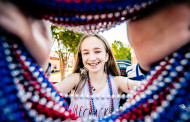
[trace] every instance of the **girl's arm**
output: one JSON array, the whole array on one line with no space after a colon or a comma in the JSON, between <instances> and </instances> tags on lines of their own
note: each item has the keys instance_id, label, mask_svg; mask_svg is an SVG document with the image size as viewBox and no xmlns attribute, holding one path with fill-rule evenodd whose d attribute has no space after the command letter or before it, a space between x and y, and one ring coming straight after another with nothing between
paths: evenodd
<instances>
[{"instance_id":1,"label":"girl's arm","mask_svg":"<svg viewBox=\"0 0 190 122\"><path fill-rule=\"evenodd\" d=\"M78 83L80 79L80 74L79 73L75 73L73 74L72 74L68 76L63 80L62 81L55 84L54 85L55 88L60 92L64 94L70 92Z\"/></svg>"},{"instance_id":2,"label":"girl's arm","mask_svg":"<svg viewBox=\"0 0 190 122\"><path fill-rule=\"evenodd\" d=\"M116 84L118 91L128 93L130 93L130 89L131 90L136 86L137 86L142 82L139 81L131 80L127 77L117 76L113 78L115 79L114 80Z\"/></svg>"}]
</instances>

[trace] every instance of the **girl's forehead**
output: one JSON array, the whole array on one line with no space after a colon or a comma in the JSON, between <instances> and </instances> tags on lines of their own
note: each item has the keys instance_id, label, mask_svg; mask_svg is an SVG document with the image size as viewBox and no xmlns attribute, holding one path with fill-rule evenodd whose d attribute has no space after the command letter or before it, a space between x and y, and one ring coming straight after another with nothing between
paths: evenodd
<instances>
[{"instance_id":1,"label":"girl's forehead","mask_svg":"<svg viewBox=\"0 0 190 122\"><path fill-rule=\"evenodd\" d=\"M88 49L97 49L95 48L99 49L97 48L101 49L106 47L105 46L101 39L98 38L93 36L92 36L85 38L82 43L81 46L81 50Z\"/></svg>"}]
</instances>

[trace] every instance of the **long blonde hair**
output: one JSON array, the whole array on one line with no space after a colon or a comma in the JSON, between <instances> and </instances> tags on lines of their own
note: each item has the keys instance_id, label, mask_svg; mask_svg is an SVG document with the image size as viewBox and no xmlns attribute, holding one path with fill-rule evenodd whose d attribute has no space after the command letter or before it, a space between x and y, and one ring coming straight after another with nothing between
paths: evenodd
<instances>
[{"instance_id":1,"label":"long blonde hair","mask_svg":"<svg viewBox=\"0 0 190 122\"><path fill-rule=\"evenodd\" d=\"M107 63L107 73L112 75L113 76L119 76L120 74L119 68L118 67L116 63L116 61L110 46L106 39L102 36L98 34L91 34L87 35L84 35L80 41L80 42L78 46L78 51L76 57L75 65L74 66L73 73L79 73L81 74L81 76L80 80L78 84L75 88L75 93L80 93L80 92L84 86L87 80L87 76L83 74L80 73L80 72L81 68L85 68L84 67L82 60L81 47L83 41L88 37L92 36L96 37L101 40L104 44L106 52L107 54L108 52L109 57ZM84 84L83 82L84 80ZM105 69L104 70L105 72Z\"/></svg>"}]
</instances>

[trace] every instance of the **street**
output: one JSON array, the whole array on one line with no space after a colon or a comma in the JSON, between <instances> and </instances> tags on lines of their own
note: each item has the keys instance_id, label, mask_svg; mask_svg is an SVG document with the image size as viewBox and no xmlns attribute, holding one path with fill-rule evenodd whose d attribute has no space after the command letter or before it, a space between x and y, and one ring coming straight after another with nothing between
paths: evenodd
<instances>
[{"instance_id":1,"label":"street","mask_svg":"<svg viewBox=\"0 0 190 122\"><path fill-rule=\"evenodd\" d=\"M55 82L60 82L61 80L61 75L59 71L58 73L54 73L50 75L49 81L54 83ZM67 77L70 73L71 75L72 71L68 71L67 73L66 71L65 77Z\"/></svg>"}]
</instances>

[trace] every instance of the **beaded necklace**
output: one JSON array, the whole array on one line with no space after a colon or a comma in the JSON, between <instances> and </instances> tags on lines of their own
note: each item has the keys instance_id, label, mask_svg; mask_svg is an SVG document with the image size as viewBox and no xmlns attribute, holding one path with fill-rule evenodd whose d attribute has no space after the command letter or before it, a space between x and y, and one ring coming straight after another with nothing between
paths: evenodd
<instances>
[{"instance_id":1,"label":"beaded necklace","mask_svg":"<svg viewBox=\"0 0 190 122\"><path fill-rule=\"evenodd\" d=\"M0 68L2 69L0 75L1 79L0 94L0 111L1 115L0 117L0 121L25 121L29 120L34 121L56 121L58 116L60 121L63 121L71 118L75 120L79 117L68 109L68 105L64 97L59 94L48 80L40 66L36 64L29 54L28 54L18 38L4 31L3 32L0 27L0 33L7 36L0 36Z\"/></svg>"},{"instance_id":2,"label":"beaded necklace","mask_svg":"<svg viewBox=\"0 0 190 122\"><path fill-rule=\"evenodd\" d=\"M55 24L63 26L65 29L74 31L82 33L95 33L102 32L116 26L117 25L125 21L133 18L135 19L140 13L142 11L149 6L160 1L164 1L162 0L132 0L134 1L128 0L123 0L122 2L118 0L78 0L80 1L74 0L24 0L26 1L32 6L41 10L43 7L43 11L37 11L36 13L32 13L39 17L43 18L50 21ZM76 26L81 26L79 27Z\"/></svg>"},{"instance_id":3,"label":"beaded necklace","mask_svg":"<svg viewBox=\"0 0 190 122\"><path fill-rule=\"evenodd\" d=\"M91 97L90 105L90 109L95 117L96 116L97 116L96 108L95 107L94 103L94 99L95 98ZM108 87L110 95L110 96L114 95L113 94L111 81L109 75L107 74ZM89 90L90 95L93 95L92 88L92 87L88 73L87 72L88 80L87 78ZM114 110L114 105L113 98L111 97L110 100L110 111L111 109L110 113L112 113Z\"/></svg>"},{"instance_id":4,"label":"beaded necklace","mask_svg":"<svg viewBox=\"0 0 190 122\"><path fill-rule=\"evenodd\" d=\"M71 118L72 120L78 118L75 114L68 110L68 105L64 98L53 88L51 83L48 81L40 67L39 67L25 50L23 46L17 43L21 41L11 35L1 36L0 39L1 43L0 44L0 64L1 72L0 74L2 83L0 86L0 110L1 114L0 121L11 120L18 120L51 121L58 119L63 120ZM114 113L110 116L98 120L101 121L126 121L124 120L133 121L165 121L170 120L165 115L175 118L175 120L179 120L186 121L190 120L189 112L185 110L179 113L179 116L177 116L173 112L179 109L179 105L183 104L188 107L190 106L189 101L184 100L185 97L190 97L189 87L190 85L190 43L178 50L158 63L152 68L150 73L142 83L140 87L133 91L128 97L128 101L116 114ZM89 121L93 120L89 118ZM11 40L14 38L14 41Z\"/></svg>"},{"instance_id":5,"label":"beaded necklace","mask_svg":"<svg viewBox=\"0 0 190 122\"><path fill-rule=\"evenodd\" d=\"M24 121L30 120L31 121L62 121L71 118L72 120L77 118L72 112L68 110L68 105L62 96L54 89L52 85L44 75L42 70L35 62L19 42L22 42L18 38L14 37L10 39L10 35L0 37L0 67L1 71L0 75L1 79L0 92L0 114L1 112L0 120L5 121L9 120ZM189 89L190 75L190 66L189 62L190 58L189 43L176 52L175 52L170 56L161 61L152 68L150 73L140 88L134 90L128 98L128 102L121 108L119 114L113 114L98 121L126 121L124 120L133 121L167 121L166 115L168 116L175 117L174 112L172 111L179 109L178 104L187 104L188 108L190 102L183 100L185 96L190 96L188 89ZM40 11L34 13L56 24L62 24L67 29L72 30L76 30L80 32L97 32L106 30L124 21L136 17L140 11L154 3L161 0L139 0L131 1L127 0L119 4L120 1L115 1L112 5L110 1L93 0L100 3L99 7L90 0L88 4L84 2L80 5L74 0L70 3L68 3L69 0L64 0L64 4L60 4L54 0L22 0L25 1L30 1L35 7L38 6ZM174 120L190 121L190 119L188 111L184 111L178 114L181 115ZM76 9L75 12L67 12L72 10L70 9ZM12 39L12 43L6 43ZM0 35L4 35L1 31ZM75 7L70 7L74 4ZM75 26L81 26L79 28ZM106 5L106 7L102 5Z\"/></svg>"},{"instance_id":6,"label":"beaded necklace","mask_svg":"<svg viewBox=\"0 0 190 122\"><path fill-rule=\"evenodd\" d=\"M190 95L189 89L190 83L190 43L177 51L165 58L154 66L149 74L139 87L132 91L132 93L128 97L128 102L120 110L121 112L102 119L104 121L110 120L117 121L115 120L122 121L126 120L129 121L166 121L171 120L169 121L176 120L174 121L180 120L185 121L190 120L190 114L187 110L183 110L178 113L179 115L175 114L175 111L179 111L180 107L179 106L180 104L184 104L188 107L190 107L190 100L189 102ZM185 100L185 96L187 99Z\"/></svg>"}]
</instances>

